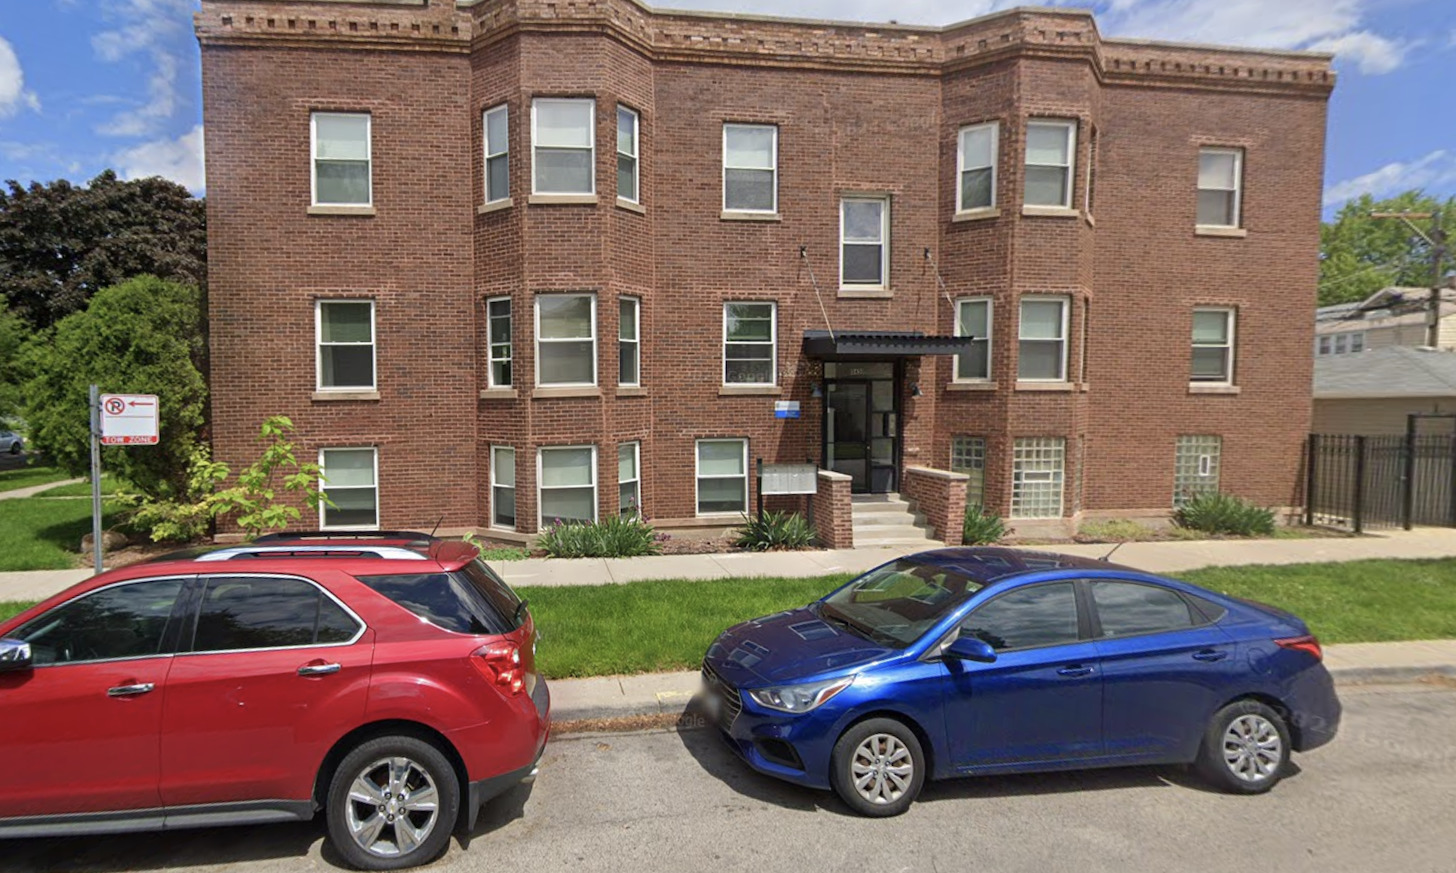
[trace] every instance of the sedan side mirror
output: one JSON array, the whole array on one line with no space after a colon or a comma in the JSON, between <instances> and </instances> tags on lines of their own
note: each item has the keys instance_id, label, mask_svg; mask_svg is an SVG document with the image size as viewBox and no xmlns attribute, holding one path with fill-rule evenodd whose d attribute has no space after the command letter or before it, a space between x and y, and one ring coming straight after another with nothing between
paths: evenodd
<instances>
[{"instance_id":1,"label":"sedan side mirror","mask_svg":"<svg viewBox=\"0 0 1456 873\"><path fill-rule=\"evenodd\" d=\"M0 672L13 672L31 669L32 665L32 652L29 643L18 640L8 639L0 639Z\"/></svg>"},{"instance_id":2,"label":"sedan side mirror","mask_svg":"<svg viewBox=\"0 0 1456 873\"><path fill-rule=\"evenodd\" d=\"M997 655L993 647L984 640L974 636L962 635L942 651L944 656L960 660L987 663L995 662Z\"/></svg>"}]
</instances>

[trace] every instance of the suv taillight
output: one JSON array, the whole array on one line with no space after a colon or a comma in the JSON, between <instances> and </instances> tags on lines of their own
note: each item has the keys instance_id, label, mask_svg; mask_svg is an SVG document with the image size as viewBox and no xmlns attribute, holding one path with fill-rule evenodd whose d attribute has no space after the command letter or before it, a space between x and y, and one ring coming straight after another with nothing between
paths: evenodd
<instances>
[{"instance_id":1,"label":"suv taillight","mask_svg":"<svg viewBox=\"0 0 1456 873\"><path fill-rule=\"evenodd\" d=\"M488 644L474 652L471 658L472 665L490 682L508 691L511 696L518 696L524 692L524 675L521 664L521 654L518 646L508 641L501 641Z\"/></svg>"},{"instance_id":2,"label":"suv taillight","mask_svg":"<svg viewBox=\"0 0 1456 873\"><path fill-rule=\"evenodd\" d=\"M1316 637L1311 635L1273 640L1281 648L1306 652L1311 655L1318 661L1322 661L1322 648Z\"/></svg>"}]
</instances>

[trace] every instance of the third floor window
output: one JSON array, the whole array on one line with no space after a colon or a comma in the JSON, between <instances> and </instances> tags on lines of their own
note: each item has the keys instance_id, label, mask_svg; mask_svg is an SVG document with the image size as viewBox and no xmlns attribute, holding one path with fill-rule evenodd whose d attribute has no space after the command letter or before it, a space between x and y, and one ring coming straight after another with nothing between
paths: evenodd
<instances>
[{"instance_id":1,"label":"third floor window","mask_svg":"<svg viewBox=\"0 0 1456 873\"><path fill-rule=\"evenodd\" d=\"M995 194L999 131L999 123L991 122L962 128L959 134L957 159L958 164L957 213L994 207L996 202Z\"/></svg>"},{"instance_id":2,"label":"third floor window","mask_svg":"<svg viewBox=\"0 0 1456 873\"><path fill-rule=\"evenodd\" d=\"M366 113L336 113L314 112L311 117L311 134L313 155L312 204L322 206L368 206L372 204L371 163L371 116Z\"/></svg>"},{"instance_id":3,"label":"third floor window","mask_svg":"<svg viewBox=\"0 0 1456 873\"><path fill-rule=\"evenodd\" d=\"M1218 148L1202 148L1199 153L1199 163L1196 224L1200 226L1225 227L1239 227L1241 220L1241 198L1243 153L1241 149Z\"/></svg>"},{"instance_id":4,"label":"third floor window","mask_svg":"<svg viewBox=\"0 0 1456 873\"><path fill-rule=\"evenodd\" d=\"M772 213L777 211L777 127L771 125L725 124L723 131L723 211Z\"/></svg>"},{"instance_id":5,"label":"third floor window","mask_svg":"<svg viewBox=\"0 0 1456 873\"><path fill-rule=\"evenodd\" d=\"M591 99L572 99L540 98L532 102L533 194L590 195L595 193L594 179L595 101Z\"/></svg>"},{"instance_id":6,"label":"third floor window","mask_svg":"<svg viewBox=\"0 0 1456 873\"><path fill-rule=\"evenodd\" d=\"M889 200L882 197L848 197L841 201L841 288L882 289L888 287L888 252Z\"/></svg>"},{"instance_id":7,"label":"third floor window","mask_svg":"<svg viewBox=\"0 0 1456 873\"><path fill-rule=\"evenodd\" d=\"M1045 120L1028 122L1026 140L1024 205L1071 208L1076 148L1076 121Z\"/></svg>"}]
</instances>

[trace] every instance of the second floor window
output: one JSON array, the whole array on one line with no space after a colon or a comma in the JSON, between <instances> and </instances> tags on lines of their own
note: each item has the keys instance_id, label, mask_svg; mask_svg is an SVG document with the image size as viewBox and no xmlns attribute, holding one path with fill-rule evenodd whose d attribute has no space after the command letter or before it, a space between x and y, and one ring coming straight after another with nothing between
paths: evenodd
<instances>
[{"instance_id":1,"label":"second floor window","mask_svg":"<svg viewBox=\"0 0 1456 873\"><path fill-rule=\"evenodd\" d=\"M724 304L724 385L775 385L776 353L776 305L771 302L729 302Z\"/></svg>"},{"instance_id":2,"label":"second floor window","mask_svg":"<svg viewBox=\"0 0 1456 873\"><path fill-rule=\"evenodd\" d=\"M374 304L367 300L319 300L316 305L317 353L317 388L321 390L370 390L375 388Z\"/></svg>"},{"instance_id":3,"label":"second floor window","mask_svg":"<svg viewBox=\"0 0 1456 873\"><path fill-rule=\"evenodd\" d=\"M999 123L992 122L962 128L959 133L958 148L958 165L957 212L995 207L996 167L998 153Z\"/></svg>"},{"instance_id":4,"label":"second floor window","mask_svg":"<svg viewBox=\"0 0 1456 873\"><path fill-rule=\"evenodd\" d=\"M1240 227L1242 169L1243 153L1241 149L1215 148L1202 148L1199 153L1199 164L1196 223L1200 226L1227 227Z\"/></svg>"},{"instance_id":5,"label":"second floor window","mask_svg":"<svg viewBox=\"0 0 1456 873\"><path fill-rule=\"evenodd\" d=\"M596 327L595 296L588 294L551 294L537 296L537 385L542 386L596 386Z\"/></svg>"},{"instance_id":6,"label":"second floor window","mask_svg":"<svg viewBox=\"0 0 1456 873\"><path fill-rule=\"evenodd\" d=\"M1035 121L1027 123L1024 204L1030 206L1071 207L1076 147L1076 123L1072 121Z\"/></svg>"},{"instance_id":7,"label":"second floor window","mask_svg":"<svg viewBox=\"0 0 1456 873\"><path fill-rule=\"evenodd\" d=\"M639 115L634 111L622 106L617 107L617 196L621 199L634 203L639 202Z\"/></svg>"},{"instance_id":8,"label":"second floor window","mask_svg":"<svg viewBox=\"0 0 1456 873\"><path fill-rule=\"evenodd\" d=\"M1191 382L1216 384L1232 384L1234 360L1234 336L1235 314L1232 308L1201 308L1193 311Z\"/></svg>"},{"instance_id":9,"label":"second floor window","mask_svg":"<svg viewBox=\"0 0 1456 873\"><path fill-rule=\"evenodd\" d=\"M541 99L534 100L532 109L533 179L533 194L591 195L595 193L594 181L595 101L591 99Z\"/></svg>"},{"instance_id":10,"label":"second floor window","mask_svg":"<svg viewBox=\"0 0 1456 873\"><path fill-rule=\"evenodd\" d=\"M507 107L503 105L484 112L484 125L485 202L490 203L506 199L510 196L509 183L509 162L508 117Z\"/></svg>"},{"instance_id":11,"label":"second floor window","mask_svg":"<svg viewBox=\"0 0 1456 873\"><path fill-rule=\"evenodd\" d=\"M1067 298L1053 297L1049 298L1024 298L1021 303L1019 330L1018 379L1033 381L1066 381L1068 309Z\"/></svg>"},{"instance_id":12,"label":"second floor window","mask_svg":"<svg viewBox=\"0 0 1456 873\"><path fill-rule=\"evenodd\" d=\"M507 297L491 299L487 301L490 370L489 375L489 386L493 388L510 387L512 383L512 330L511 299Z\"/></svg>"},{"instance_id":13,"label":"second floor window","mask_svg":"<svg viewBox=\"0 0 1456 873\"><path fill-rule=\"evenodd\" d=\"M958 355L955 359L955 379L962 381L986 380L990 378L990 344L992 304L990 298L958 300L956 304L955 336L970 336L974 338L971 353Z\"/></svg>"},{"instance_id":14,"label":"second floor window","mask_svg":"<svg viewBox=\"0 0 1456 873\"><path fill-rule=\"evenodd\" d=\"M371 161L371 116L366 113L336 113L314 112L311 117L311 133L313 152L313 205L324 205L368 206L372 204Z\"/></svg>"},{"instance_id":15,"label":"second floor window","mask_svg":"<svg viewBox=\"0 0 1456 873\"><path fill-rule=\"evenodd\" d=\"M889 204L886 198L852 197L841 201L841 288L883 289L887 287Z\"/></svg>"},{"instance_id":16,"label":"second floor window","mask_svg":"<svg viewBox=\"0 0 1456 873\"><path fill-rule=\"evenodd\" d=\"M777 126L770 125L725 124L723 132L723 210L732 211L776 213Z\"/></svg>"},{"instance_id":17,"label":"second floor window","mask_svg":"<svg viewBox=\"0 0 1456 873\"><path fill-rule=\"evenodd\" d=\"M619 301L619 367L618 382L619 386L640 386L640 299L631 297L622 297Z\"/></svg>"}]
</instances>

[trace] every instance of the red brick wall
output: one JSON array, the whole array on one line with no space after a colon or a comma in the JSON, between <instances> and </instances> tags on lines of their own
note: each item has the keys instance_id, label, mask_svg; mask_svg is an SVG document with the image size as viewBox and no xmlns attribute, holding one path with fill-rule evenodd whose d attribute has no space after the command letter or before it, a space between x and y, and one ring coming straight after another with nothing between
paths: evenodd
<instances>
[{"instance_id":1,"label":"red brick wall","mask_svg":"<svg viewBox=\"0 0 1456 873\"><path fill-rule=\"evenodd\" d=\"M913 503L915 510L923 514L934 535L948 546L962 545L963 523L966 506L966 475L922 467L906 467L901 491L903 496Z\"/></svg>"},{"instance_id":2,"label":"red brick wall","mask_svg":"<svg viewBox=\"0 0 1456 873\"><path fill-rule=\"evenodd\" d=\"M847 475L821 470L819 474L817 491L812 498L813 523L818 544L826 548L853 548L853 532L851 486L851 478Z\"/></svg>"}]
</instances>

